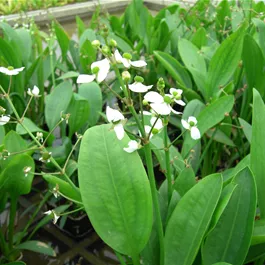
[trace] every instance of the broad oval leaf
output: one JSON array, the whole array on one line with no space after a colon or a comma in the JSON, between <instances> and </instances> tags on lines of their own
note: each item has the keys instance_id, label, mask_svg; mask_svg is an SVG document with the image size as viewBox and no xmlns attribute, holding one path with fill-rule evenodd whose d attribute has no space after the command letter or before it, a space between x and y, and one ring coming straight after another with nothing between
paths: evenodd
<instances>
[{"instance_id":1,"label":"broad oval leaf","mask_svg":"<svg viewBox=\"0 0 265 265\"><path fill-rule=\"evenodd\" d=\"M136 255L143 249L149 238L152 226L152 201L150 188L146 173L140 158L137 152L129 154L122 149L127 146L129 139L126 135L120 142L117 138L114 131L110 125L95 126L87 130L83 137L80 148L78 173L81 195L84 206L92 224L99 236L110 246L121 253L129 255Z\"/></svg>"},{"instance_id":2,"label":"broad oval leaf","mask_svg":"<svg viewBox=\"0 0 265 265\"><path fill-rule=\"evenodd\" d=\"M94 82L90 82L92 83L88 83L80 85L79 90L78 88L78 93L85 98L86 98L89 103L90 110L90 114L88 118L89 125L92 126L96 125L97 122L100 116L100 112L102 111L102 104L103 106L102 98L102 94L100 86L96 83Z\"/></svg>"},{"instance_id":3,"label":"broad oval leaf","mask_svg":"<svg viewBox=\"0 0 265 265\"><path fill-rule=\"evenodd\" d=\"M255 214L256 210L256 189L253 176L249 168L247 166L236 175L233 182L237 186L232 195L218 222L215 227L206 238L205 243L202 249L203 264L207 265L211 265L216 262L227 262L236 265L242 265L248 251L252 234Z\"/></svg>"},{"instance_id":4,"label":"broad oval leaf","mask_svg":"<svg viewBox=\"0 0 265 265\"><path fill-rule=\"evenodd\" d=\"M72 91L72 87L70 82L64 82L55 87L51 94L50 94L46 97L45 116L46 121L50 131L54 128L60 119L61 117L61 112L66 113L67 108L71 100L73 92Z\"/></svg>"},{"instance_id":5,"label":"broad oval leaf","mask_svg":"<svg viewBox=\"0 0 265 265\"><path fill-rule=\"evenodd\" d=\"M165 234L165 264L170 265L191 265L195 259L204 236L210 223L214 211L220 196L222 188L222 179L221 174L215 174L207 177L202 180L185 194L184 196L177 205L168 222Z\"/></svg>"}]
</instances>

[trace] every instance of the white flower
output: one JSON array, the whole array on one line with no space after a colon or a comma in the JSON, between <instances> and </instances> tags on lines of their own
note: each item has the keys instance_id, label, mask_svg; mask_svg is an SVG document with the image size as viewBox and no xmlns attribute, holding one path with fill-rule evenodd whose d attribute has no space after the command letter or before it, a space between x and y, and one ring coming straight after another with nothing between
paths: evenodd
<instances>
[{"instance_id":1,"label":"white flower","mask_svg":"<svg viewBox=\"0 0 265 265\"><path fill-rule=\"evenodd\" d=\"M123 150L129 153L131 153L135 151L141 147L141 146L138 142L134 140L130 140L128 144L128 147L123 148Z\"/></svg>"},{"instance_id":2,"label":"white flower","mask_svg":"<svg viewBox=\"0 0 265 265\"><path fill-rule=\"evenodd\" d=\"M37 132L36 135L36 139L42 143L43 143L43 133L41 132Z\"/></svg>"},{"instance_id":3,"label":"white flower","mask_svg":"<svg viewBox=\"0 0 265 265\"><path fill-rule=\"evenodd\" d=\"M32 89L28 88L27 94L34 97L40 97L39 94L40 91L38 87L34 85L33 89L31 90Z\"/></svg>"},{"instance_id":4,"label":"white flower","mask_svg":"<svg viewBox=\"0 0 265 265\"><path fill-rule=\"evenodd\" d=\"M150 122L152 126L146 125L144 126L145 132L148 136L150 133L150 139L154 136L152 135L158 134L161 130L163 127L163 123L161 119L156 117L152 117L150 120ZM152 128L152 132L151 130Z\"/></svg>"},{"instance_id":5,"label":"white flower","mask_svg":"<svg viewBox=\"0 0 265 265\"><path fill-rule=\"evenodd\" d=\"M31 171L32 167L28 166L23 169L23 170L25 174L25 177L27 177L29 172Z\"/></svg>"},{"instance_id":6,"label":"white flower","mask_svg":"<svg viewBox=\"0 0 265 265\"><path fill-rule=\"evenodd\" d=\"M56 224L60 216L56 214L57 213L53 210L49 210L49 211L44 212L44 214L49 215L53 215L53 223Z\"/></svg>"},{"instance_id":7,"label":"white flower","mask_svg":"<svg viewBox=\"0 0 265 265\"><path fill-rule=\"evenodd\" d=\"M0 67L0 72L2 73L10 76L19 74L19 72L24 71L22 70L26 67L23 67L15 69L12 67L7 67L9 68L4 67Z\"/></svg>"},{"instance_id":8,"label":"white flower","mask_svg":"<svg viewBox=\"0 0 265 265\"><path fill-rule=\"evenodd\" d=\"M93 74L91 75L82 74L78 76L77 81L77 83L89 83L96 79L98 83L101 83L107 76L110 69L110 65L109 60L105 58L105 59L92 63L91 68Z\"/></svg>"},{"instance_id":9,"label":"white flower","mask_svg":"<svg viewBox=\"0 0 265 265\"><path fill-rule=\"evenodd\" d=\"M183 119L181 119L181 122L183 127L191 132L191 137L195 140L199 139L201 137L200 132L196 125L197 125L197 119L195 117L191 116L190 116L187 121Z\"/></svg>"},{"instance_id":10,"label":"white flower","mask_svg":"<svg viewBox=\"0 0 265 265\"><path fill-rule=\"evenodd\" d=\"M129 85L128 86L131 91L138 93L142 93L146 92L153 87L153 85L149 85L149 86L144 85L140 82L134 82L133 84Z\"/></svg>"},{"instance_id":11,"label":"white flower","mask_svg":"<svg viewBox=\"0 0 265 265\"><path fill-rule=\"evenodd\" d=\"M173 97L174 101L178 104L182 106L185 106L186 105L184 101L181 100L181 96L183 92L181 89L171 88L170 89L170 93Z\"/></svg>"},{"instance_id":12,"label":"white flower","mask_svg":"<svg viewBox=\"0 0 265 265\"><path fill-rule=\"evenodd\" d=\"M149 102L151 102L150 106L157 114L164 115L168 115L172 112L176 114L181 114L181 112L178 112L174 110L171 106L173 96L170 94L165 94L165 96L164 97L159 94L159 93L153 91L149 91L144 97L145 100Z\"/></svg>"},{"instance_id":13,"label":"white flower","mask_svg":"<svg viewBox=\"0 0 265 265\"><path fill-rule=\"evenodd\" d=\"M40 156L39 161L45 162L49 163L52 155L52 152L43 152L41 158Z\"/></svg>"},{"instance_id":14,"label":"white flower","mask_svg":"<svg viewBox=\"0 0 265 265\"><path fill-rule=\"evenodd\" d=\"M130 68L131 66L138 67L143 67L147 65L148 64L144 61L143 60L131 61L132 57L129 53L124 53L123 58L121 55L118 50L115 50L114 54L115 60L119 63L121 63L125 66L123 67Z\"/></svg>"},{"instance_id":15,"label":"white flower","mask_svg":"<svg viewBox=\"0 0 265 265\"><path fill-rule=\"evenodd\" d=\"M3 115L1 116L0 117L0 126L3 125L4 125L9 122L10 118L9 116Z\"/></svg>"},{"instance_id":16,"label":"white flower","mask_svg":"<svg viewBox=\"0 0 265 265\"><path fill-rule=\"evenodd\" d=\"M117 110L113 109L108 106L107 105L106 112L107 120L114 125L114 130L118 139L121 140L124 136L125 132L124 131L123 125L123 121L125 121L125 117Z\"/></svg>"},{"instance_id":17,"label":"white flower","mask_svg":"<svg viewBox=\"0 0 265 265\"><path fill-rule=\"evenodd\" d=\"M59 193L59 186L57 183L56 185L53 189L52 192L55 198L58 198L60 194Z\"/></svg>"}]
</instances>

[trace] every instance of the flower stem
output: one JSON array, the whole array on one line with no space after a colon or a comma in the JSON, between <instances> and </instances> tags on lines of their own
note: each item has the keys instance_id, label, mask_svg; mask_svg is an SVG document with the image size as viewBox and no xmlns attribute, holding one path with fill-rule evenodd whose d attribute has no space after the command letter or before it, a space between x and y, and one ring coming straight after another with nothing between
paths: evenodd
<instances>
[{"instance_id":1,"label":"flower stem","mask_svg":"<svg viewBox=\"0 0 265 265\"><path fill-rule=\"evenodd\" d=\"M172 184L171 171L170 154L170 148L168 148L168 139L167 128L167 124L164 128L164 142L165 152L166 170L166 175L168 187L168 205L169 205L172 195Z\"/></svg>"},{"instance_id":2,"label":"flower stem","mask_svg":"<svg viewBox=\"0 0 265 265\"><path fill-rule=\"evenodd\" d=\"M153 168L152 154L151 151L150 145L149 143L144 146L144 148L146 161L148 173L150 184L153 202L156 222L158 235L159 239L160 249L160 263L158 264L163 265L164 263L164 235L162 222L159 204L155 178Z\"/></svg>"},{"instance_id":3,"label":"flower stem","mask_svg":"<svg viewBox=\"0 0 265 265\"><path fill-rule=\"evenodd\" d=\"M136 255L132 255L132 259L133 265L140 265L139 256L137 253Z\"/></svg>"},{"instance_id":4,"label":"flower stem","mask_svg":"<svg viewBox=\"0 0 265 265\"><path fill-rule=\"evenodd\" d=\"M24 111L22 115L21 120L23 120L26 113L28 109L33 98L33 96L31 96L28 102Z\"/></svg>"}]
</instances>

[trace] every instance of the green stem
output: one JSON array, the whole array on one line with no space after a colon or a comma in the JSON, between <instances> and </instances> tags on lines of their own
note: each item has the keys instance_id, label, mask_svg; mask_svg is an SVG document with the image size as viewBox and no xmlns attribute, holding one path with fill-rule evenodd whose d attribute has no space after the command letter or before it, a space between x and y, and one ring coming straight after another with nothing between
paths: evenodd
<instances>
[{"instance_id":1,"label":"green stem","mask_svg":"<svg viewBox=\"0 0 265 265\"><path fill-rule=\"evenodd\" d=\"M53 68L54 70L53 59L53 49L50 47L49 51L50 55L50 64L52 79L53 87L54 89L56 84L55 81L54 71Z\"/></svg>"},{"instance_id":2,"label":"green stem","mask_svg":"<svg viewBox=\"0 0 265 265\"><path fill-rule=\"evenodd\" d=\"M186 131L187 130L184 131L170 143L167 147L169 149L173 144L174 146L174 144Z\"/></svg>"},{"instance_id":3,"label":"green stem","mask_svg":"<svg viewBox=\"0 0 265 265\"><path fill-rule=\"evenodd\" d=\"M164 143L165 151L166 169L166 175L168 187L168 203L169 205L172 195L172 184L171 171L170 154L168 146L168 141L167 126L165 126L164 129Z\"/></svg>"},{"instance_id":4,"label":"green stem","mask_svg":"<svg viewBox=\"0 0 265 265\"><path fill-rule=\"evenodd\" d=\"M121 265L126 265L126 264L121 254L114 250L115 253Z\"/></svg>"},{"instance_id":5,"label":"green stem","mask_svg":"<svg viewBox=\"0 0 265 265\"><path fill-rule=\"evenodd\" d=\"M14 228L15 219L17 207L17 203L18 199L17 197L11 196L11 201L10 210L9 219L8 236L8 241L9 249L10 253L13 248L13 244Z\"/></svg>"},{"instance_id":6,"label":"green stem","mask_svg":"<svg viewBox=\"0 0 265 265\"><path fill-rule=\"evenodd\" d=\"M146 161L148 173L151 189L152 196L154 208L155 217L156 221L158 235L159 239L160 247L160 263L158 264L163 265L164 263L164 235L162 221L159 204L155 178L153 168L152 154L151 151L150 145L149 143L144 146L144 148Z\"/></svg>"},{"instance_id":7,"label":"green stem","mask_svg":"<svg viewBox=\"0 0 265 265\"><path fill-rule=\"evenodd\" d=\"M5 240L3 231L2 230L0 226L0 249L4 256L8 255L7 254L8 248L7 249L7 244Z\"/></svg>"},{"instance_id":8,"label":"green stem","mask_svg":"<svg viewBox=\"0 0 265 265\"><path fill-rule=\"evenodd\" d=\"M21 120L23 120L26 113L28 109L33 98L33 96L31 96L29 100L23 113L21 117Z\"/></svg>"},{"instance_id":9,"label":"green stem","mask_svg":"<svg viewBox=\"0 0 265 265\"><path fill-rule=\"evenodd\" d=\"M74 210L60 214L58 215L62 216L71 214L79 211L85 208L84 207L83 205L82 207L80 207Z\"/></svg>"},{"instance_id":10,"label":"green stem","mask_svg":"<svg viewBox=\"0 0 265 265\"><path fill-rule=\"evenodd\" d=\"M137 254L138 255L133 255L132 258L133 265L140 265L139 255Z\"/></svg>"}]
</instances>

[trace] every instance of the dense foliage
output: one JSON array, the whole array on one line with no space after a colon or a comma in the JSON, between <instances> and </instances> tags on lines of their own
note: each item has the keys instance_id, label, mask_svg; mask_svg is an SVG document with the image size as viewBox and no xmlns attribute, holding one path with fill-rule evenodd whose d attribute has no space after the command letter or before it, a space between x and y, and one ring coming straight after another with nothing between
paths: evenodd
<instances>
[{"instance_id":1,"label":"dense foliage","mask_svg":"<svg viewBox=\"0 0 265 265\"><path fill-rule=\"evenodd\" d=\"M188 8L175 4L162 9L154 18L140 0L133 0L122 16L100 15L100 8L96 11L88 28L81 19L76 17L78 39L71 39L60 24L52 22L48 33L42 32L32 21L28 27L14 29L7 24L0 23L4 35L0 40L1 103L0 130L1 158L0 191L0 210L4 211L7 201L11 203L9 225L0 229L0 246L3 254L0 264L15 260L24 248L54 256L53 249L44 243L32 240L35 231L53 219L54 223L81 211L86 212L95 230L105 243L112 247L122 264L167 265L202 265L223 264L242 265L253 261L257 264L263 264L265 257L265 147L265 108L264 104L265 78L264 72L265 58L265 6L263 2L222 0L217 7L208 0L200 0ZM39 175L48 183L49 189L33 216L23 231L13 231L19 197L31 192L33 178ZM51 199L58 207L46 211L44 217L30 235L27 230L42 207Z\"/></svg>"}]
</instances>

